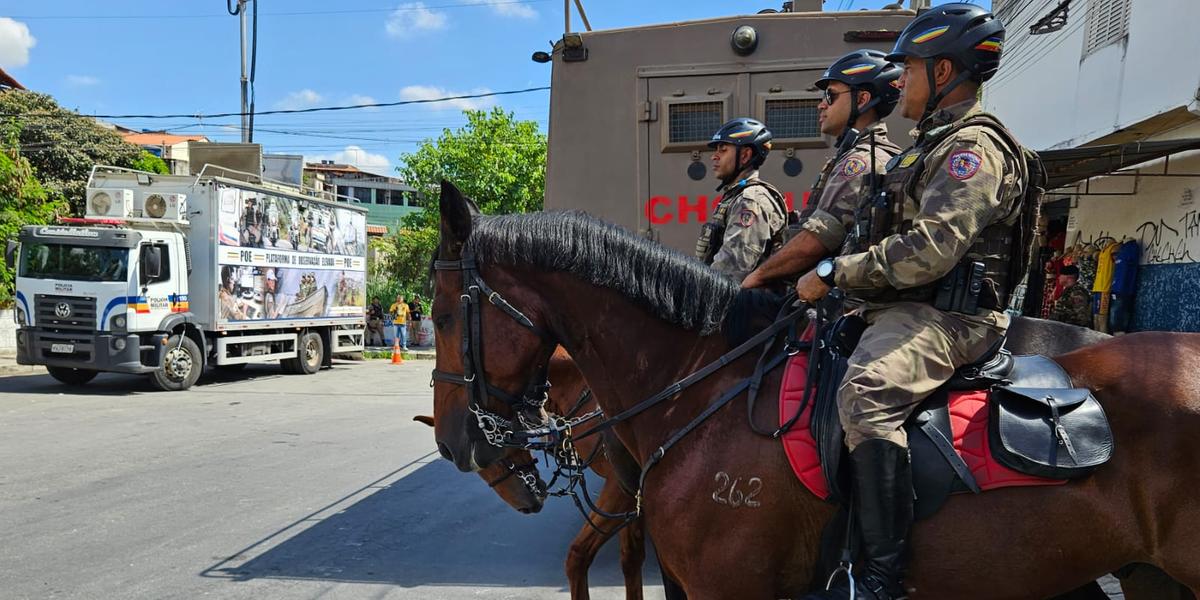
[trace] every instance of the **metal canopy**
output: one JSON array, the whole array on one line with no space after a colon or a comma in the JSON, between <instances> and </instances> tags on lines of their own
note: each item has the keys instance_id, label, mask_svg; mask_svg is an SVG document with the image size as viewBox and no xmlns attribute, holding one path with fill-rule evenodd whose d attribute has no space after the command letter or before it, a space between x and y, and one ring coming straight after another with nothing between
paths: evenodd
<instances>
[{"instance_id":1,"label":"metal canopy","mask_svg":"<svg viewBox=\"0 0 1200 600\"><path fill-rule=\"evenodd\" d=\"M1080 182L1095 176L1110 175L1125 168L1186 151L1200 149L1200 138L1188 138L1178 140L1139 142L1042 151L1038 153L1046 167L1048 178L1047 190L1052 190ZM1154 176L1154 174L1143 174L1143 176Z\"/></svg>"}]
</instances>

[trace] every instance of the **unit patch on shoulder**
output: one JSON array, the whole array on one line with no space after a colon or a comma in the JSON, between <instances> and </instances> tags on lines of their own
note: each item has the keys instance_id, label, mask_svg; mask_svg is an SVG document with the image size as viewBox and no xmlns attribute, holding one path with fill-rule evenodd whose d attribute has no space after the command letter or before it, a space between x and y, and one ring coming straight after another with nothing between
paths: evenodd
<instances>
[{"instance_id":1,"label":"unit patch on shoulder","mask_svg":"<svg viewBox=\"0 0 1200 600\"><path fill-rule=\"evenodd\" d=\"M866 161L860 157L856 156L851 156L845 160L840 171L840 175L847 178L853 177L861 174L867 170L868 166Z\"/></svg>"},{"instance_id":2,"label":"unit patch on shoulder","mask_svg":"<svg viewBox=\"0 0 1200 600\"><path fill-rule=\"evenodd\" d=\"M739 212L739 224L743 227L750 227L756 222L756 216L752 210L744 209Z\"/></svg>"},{"instance_id":3,"label":"unit patch on shoulder","mask_svg":"<svg viewBox=\"0 0 1200 600\"><path fill-rule=\"evenodd\" d=\"M899 168L906 168L911 166L922 156L918 153L913 153L904 156L899 163Z\"/></svg>"},{"instance_id":4,"label":"unit patch on shoulder","mask_svg":"<svg viewBox=\"0 0 1200 600\"><path fill-rule=\"evenodd\" d=\"M978 171L982 162L981 156L969 150L960 150L950 155L948 162L948 170L950 175L958 180L966 180L974 176Z\"/></svg>"}]
</instances>

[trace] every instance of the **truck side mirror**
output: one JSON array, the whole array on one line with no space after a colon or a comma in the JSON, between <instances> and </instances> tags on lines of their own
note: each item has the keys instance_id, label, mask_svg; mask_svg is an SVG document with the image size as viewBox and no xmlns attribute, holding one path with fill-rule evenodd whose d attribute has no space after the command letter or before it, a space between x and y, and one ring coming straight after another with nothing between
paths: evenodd
<instances>
[{"instance_id":1,"label":"truck side mirror","mask_svg":"<svg viewBox=\"0 0 1200 600\"><path fill-rule=\"evenodd\" d=\"M5 263L8 269L14 270L16 266L16 253L19 245L16 241L9 240L6 245L5 256Z\"/></svg>"},{"instance_id":2,"label":"truck side mirror","mask_svg":"<svg viewBox=\"0 0 1200 600\"><path fill-rule=\"evenodd\" d=\"M140 267L143 283L149 283L157 279L161 276L162 249L157 246L142 246L140 261Z\"/></svg>"}]
</instances>

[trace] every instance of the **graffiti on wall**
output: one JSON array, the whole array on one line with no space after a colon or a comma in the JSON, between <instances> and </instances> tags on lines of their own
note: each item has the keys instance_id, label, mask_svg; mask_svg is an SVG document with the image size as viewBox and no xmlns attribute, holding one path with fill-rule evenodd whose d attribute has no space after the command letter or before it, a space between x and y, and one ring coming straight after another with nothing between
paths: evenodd
<instances>
[{"instance_id":1,"label":"graffiti on wall","mask_svg":"<svg viewBox=\"0 0 1200 600\"><path fill-rule=\"evenodd\" d=\"M1163 219L1145 222L1136 229L1137 235L1142 247L1142 263L1147 264L1165 264L1197 261L1190 252L1193 244L1200 240L1200 211L1189 210L1175 222L1169 224Z\"/></svg>"}]
</instances>

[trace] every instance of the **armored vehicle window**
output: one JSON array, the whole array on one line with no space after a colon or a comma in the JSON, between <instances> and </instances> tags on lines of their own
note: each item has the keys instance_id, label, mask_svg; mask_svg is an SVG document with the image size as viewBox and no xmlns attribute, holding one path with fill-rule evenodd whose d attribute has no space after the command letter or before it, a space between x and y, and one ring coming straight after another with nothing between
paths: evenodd
<instances>
[{"instance_id":1,"label":"armored vehicle window","mask_svg":"<svg viewBox=\"0 0 1200 600\"><path fill-rule=\"evenodd\" d=\"M669 132L668 143L708 142L724 121L724 110L725 102L721 101L674 103L668 105L669 109Z\"/></svg>"},{"instance_id":2,"label":"armored vehicle window","mask_svg":"<svg viewBox=\"0 0 1200 600\"><path fill-rule=\"evenodd\" d=\"M776 139L806 139L819 138L821 134L819 129L817 105L820 101L812 99L792 98L782 98L780 99L766 99L764 107L764 123Z\"/></svg>"}]
</instances>

